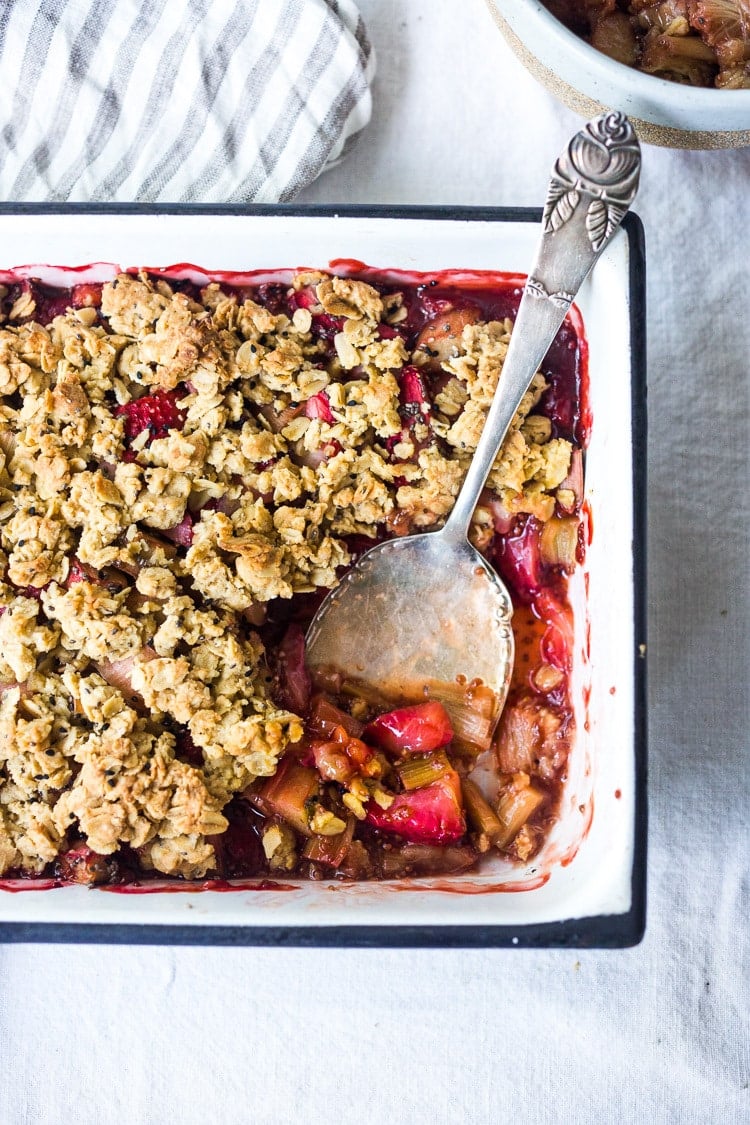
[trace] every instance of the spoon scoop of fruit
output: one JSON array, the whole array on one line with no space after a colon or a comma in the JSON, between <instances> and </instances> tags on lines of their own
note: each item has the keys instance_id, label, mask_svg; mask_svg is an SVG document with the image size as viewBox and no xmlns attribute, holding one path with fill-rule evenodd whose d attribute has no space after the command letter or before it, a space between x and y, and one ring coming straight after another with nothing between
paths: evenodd
<instances>
[{"instance_id":1,"label":"spoon scoop of fruit","mask_svg":"<svg viewBox=\"0 0 750 1125\"><path fill-rule=\"evenodd\" d=\"M498 386L475 454L451 514L442 530L389 540L366 551L322 604L306 633L306 659L314 681L379 702L400 703L433 698L440 700L463 730L468 707L481 728L471 742L488 745L506 698L514 661L511 597L495 571L467 539L472 514L517 409L583 281L619 227L636 193L640 170L640 147L628 119L620 112L609 112L592 120L573 137L554 166L543 214L541 244L524 290Z\"/></svg>"}]
</instances>

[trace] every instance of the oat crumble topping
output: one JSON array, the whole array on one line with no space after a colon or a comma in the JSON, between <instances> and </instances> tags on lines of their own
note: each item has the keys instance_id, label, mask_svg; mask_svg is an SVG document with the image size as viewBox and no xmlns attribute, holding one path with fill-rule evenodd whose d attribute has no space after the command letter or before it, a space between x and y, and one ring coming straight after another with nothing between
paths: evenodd
<instances>
[{"instance_id":1,"label":"oat crumble topping","mask_svg":"<svg viewBox=\"0 0 750 1125\"><path fill-rule=\"evenodd\" d=\"M42 324L30 290L18 296L0 332L0 871L41 872L71 841L82 839L103 857L128 844L144 867L167 874L200 877L215 868L215 841L228 827L222 809L258 777L273 775L280 755L303 734L302 718L276 704L264 648L257 631L273 601L332 587L352 558L351 536L375 537L440 525L453 505L497 385L510 338L511 321L467 321L441 354L427 346L409 351L397 328L406 315L399 293L382 294L364 281L309 272L295 276L291 290L308 298L289 316L209 283L197 300L161 278L122 275L103 286L100 307L71 308ZM489 478L490 498L510 517L524 512L549 521L571 466L571 442L553 436L549 418L535 411L547 383L537 374ZM273 870L293 867L294 836L277 823L266 828L262 844ZM441 378L431 402L403 390L429 370ZM480 545L492 516L480 503L471 534ZM323 317L328 335L312 331Z\"/></svg>"}]
</instances>

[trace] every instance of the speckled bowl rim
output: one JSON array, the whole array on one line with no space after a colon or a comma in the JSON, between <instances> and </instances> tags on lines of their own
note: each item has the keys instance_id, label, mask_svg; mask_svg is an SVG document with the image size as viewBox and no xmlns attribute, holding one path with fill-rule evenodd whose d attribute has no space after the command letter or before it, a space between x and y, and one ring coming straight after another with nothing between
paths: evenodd
<instances>
[{"instance_id":1,"label":"speckled bowl rim","mask_svg":"<svg viewBox=\"0 0 750 1125\"><path fill-rule=\"evenodd\" d=\"M539 59L518 35L501 12L497 0L484 0L491 16L516 56L536 79L568 107L586 117L594 116L607 108L615 108L614 103L604 104L573 86ZM630 118L642 141L665 147L693 149L728 149L750 146L750 129L711 130L679 128L645 120L629 112ZM722 108L746 108L750 125L750 91L736 90L727 91L688 87L634 70L627 76L634 92L650 103L667 100L668 105L679 96L701 107L708 105L715 110L720 102ZM536 18L548 23L574 62L585 71L591 72L604 88L611 83L611 69L623 66L597 51L567 28L539 3L533 3ZM530 0L515 0L527 4Z\"/></svg>"}]
</instances>

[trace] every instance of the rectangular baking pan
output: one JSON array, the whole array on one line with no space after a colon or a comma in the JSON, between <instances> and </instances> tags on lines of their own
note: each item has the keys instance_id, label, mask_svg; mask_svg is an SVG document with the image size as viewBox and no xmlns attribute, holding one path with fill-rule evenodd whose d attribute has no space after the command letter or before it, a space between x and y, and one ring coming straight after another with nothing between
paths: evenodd
<instances>
[{"instance_id":1,"label":"rectangular baking pan","mask_svg":"<svg viewBox=\"0 0 750 1125\"><path fill-rule=\"evenodd\" d=\"M332 946L621 947L637 944L644 931L646 887L645 514L646 476L645 261L641 222L631 214L583 287L577 301L588 345L593 422L586 474L586 495L595 528L587 559L588 610L585 606L583 575L573 585L577 632L574 690L578 721L560 827L544 852L526 868L509 871L500 859L478 873L398 884L299 883L292 890L126 894L77 886L15 893L0 890L0 941ZM357 259L375 267L406 270L487 269L524 275L533 259L541 216L539 210L494 208L81 205L7 205L0 205L0 271L26 265L28 275L55 280L47 265L82 266L96 262L156 268L189 261L208 272L326 266L335 259ZM95 279L96 266L77 279Z\"/></svg>"}]
</instances>

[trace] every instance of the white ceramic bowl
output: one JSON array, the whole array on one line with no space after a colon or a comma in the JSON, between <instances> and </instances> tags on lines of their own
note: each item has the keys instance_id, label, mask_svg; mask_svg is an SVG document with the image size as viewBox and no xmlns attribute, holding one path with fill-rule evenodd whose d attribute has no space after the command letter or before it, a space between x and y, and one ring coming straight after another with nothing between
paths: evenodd
<instances>
[{"instance_id":1,"label":"white ceramic bowl","mask_svg":"<svg viewBox=\"0 0 750 1125\"><path fill-rule=\"evenodd\" d=\"M721 90L690 87L640 72L613 60L591 46L556 19L539 0L486 0L491 12L509 44L530 72L566 104L586 117L594 116L606 108L622 110L630 117L642 140L671 147L703 149L750 146L750 90Z\"/></svg>"},{"instance_id":2,"label":"white ceramic bowl","mask_svg":"<svg viewBox=\"0 0 750 1125\"><path fill-rule=\"evenodd\" d=\"M76 886L14 893L0 889L0 940L168 941L198 943L545 945L629 945L639 940L644 926L645 798L644 606L645 386L643 330L644 275L641 227L630 215L581 290L577 303L588 343L593 434L587 455L586 495L595 528L585 567L572 588L577 630L573 682L577 721L560 819L542 853L525 866L513 867L499 855L475 874L387 883L296 883L291 890L214 890L128 894ZM78 281L112 278L115 264L156 268L191 261L210 271L326 266L333 259L358 259L372 266L405 270L485 269L525 275L538 241L541 212L492 209L347 208L263 209L107 206L53 208L0 206L0 272L26 262L25 274L61 283L53 268L32 263L83 266Z\"/></svg>"}]
</instances>

